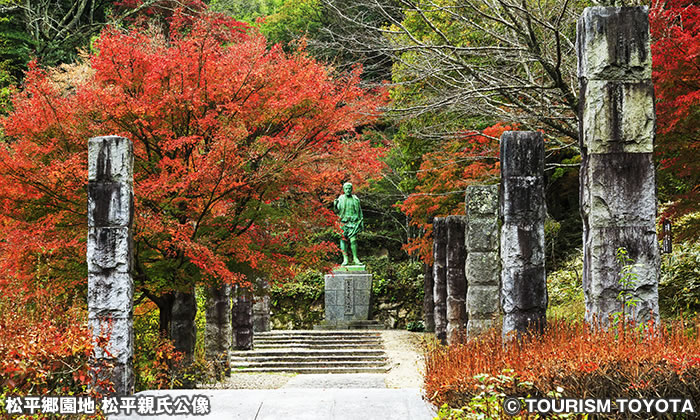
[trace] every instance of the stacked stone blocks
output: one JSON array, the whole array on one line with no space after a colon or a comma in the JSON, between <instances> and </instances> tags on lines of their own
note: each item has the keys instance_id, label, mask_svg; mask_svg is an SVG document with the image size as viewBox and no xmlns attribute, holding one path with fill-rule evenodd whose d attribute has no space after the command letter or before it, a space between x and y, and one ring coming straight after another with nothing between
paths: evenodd
<instances>
[{"instance_id":1,"label":"stacked stone blocks","mask_svg":"<svg viewBox=\"0 0 700 420\"><path fill-rule=\"evenodd\" d=\"M466 194L466 265L467 299L466 304L468 315L467 335L471 337L492 326L495 320L500 314L500 270L499 247L499 222L498 218L499 202L499 192L498 185L468 186Z\"/></svg>"}]
</instances>

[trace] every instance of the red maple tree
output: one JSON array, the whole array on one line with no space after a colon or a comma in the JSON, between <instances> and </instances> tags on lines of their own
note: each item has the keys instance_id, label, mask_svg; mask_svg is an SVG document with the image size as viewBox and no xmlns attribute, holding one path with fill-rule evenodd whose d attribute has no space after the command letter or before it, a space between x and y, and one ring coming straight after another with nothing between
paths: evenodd
<instances>
[{"instance_id":1,"label":"red maple tree","mask_svg":"<svg viewBox=\"0 0 700 420\"><path fill-rule=\"evenodd\" d=\"M432 217L465 214L464 195L467 186L478 182L491 183L499 177L500 165L499 160L499 139L502 133L514 129L502 123L498 123L481 131L468 131L445 143L432 152L423 155L423 161L417 174L419 183L414 192L398 207L409 216L412 224L425 234L410 239L404 248L408 253L418 256L428 263L432 261Z\"/></svg>"},{"instance_id":2,"label":"red maple tree","mask_svg":"<svg viewBox=\"0 0 700 420\"><path fill-rule=\"evenodd\" d=\"M700 132L697 128L700 124L700 6L694 0L667 0L655 2L650 11L650 20L652 39L653 75L656 99L657 135L655 153L660 166L661 192L673 202L664 216L678 216L696 210L700 195Z\"/></svg>"},{"instance_id":3,"label":"red maple tree","mask_svg":"<svg viewBox=\"0 0 700 420\"><path fill-rule=\"evenodd\" d=\"M0 147L0 287L23 287L27 294L57 293L67 300L84 300L86 279L87 193L87 139L102 135L120 135L133 140L135 155L135 277L137 289L152 298L210 280L245 285L247 271L263 272L274 278L290 277L301 267L320 264L324 255L336 251L336 244L313 241L313 233L338 223L329 206L345 179L360 185L380 170L383 148L370 145L357 130L372 123L386 98L384 91L367 91L360 87L359 70L341 76L301 51L288 55L278 47L266 48L266 40L256 30L222 15L205 12L195 19L174 14L167 35L140 27L126 31L112 28L104 31L94 46L98 52L92 55L80 78L60 83L47 71L32 63L23 88L13 96L14 111L2 121L7 139Z\"/></svg>"}]
</instances>

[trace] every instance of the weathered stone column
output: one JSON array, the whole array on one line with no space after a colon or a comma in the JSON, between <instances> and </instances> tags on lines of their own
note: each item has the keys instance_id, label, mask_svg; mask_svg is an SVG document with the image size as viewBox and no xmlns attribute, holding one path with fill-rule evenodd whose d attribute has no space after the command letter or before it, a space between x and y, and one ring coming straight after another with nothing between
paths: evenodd
<instances>
[{"instance_id":1,"label":"weathered stone column","mask_svg":"<svg viewBox=\"0 0 700 420\"><path fill-rule=\"evenodd\" d=\"M658 319L658 277L659 255L655 229L656 204L653 150L655 119L648 14L647 7L591 7L585 9L578 22L577 32L578 72L580 87L579 129L582 160L580 172L580 200L583 223L584 260L583 275L587 322L608 325L611 314L624 310L617 298L620 291L620 267L616 260L616 249L624 247L636 264L637 283L630 291L639 301L636 307L625 308L639 324L653 317Z\"/></svg>"},{"instance_id":2,"label":"weathered stone column","mask_svg":"<svg viewBox=\"0 0 700 420\"><path fill-rule=\"evenodd\" d=\"M205 354L207 360L213 362L216 376L224 375L228 375L230 371L230 356L232 333L231 320L231 286L224 284L211 286L207 290L207 301L205 313L206 318L205 335Z\"/></svg>"},{"instance_id":3,"label":"weathered stone column","mask_svg":"<svg viewBox=\"0 0 700 420\"><path fill-rule=\"evenodd\" d=\"M254 332L263 332L270 331L270 305L269 286L267 285L267 281L263 280L263 284L258 296L255 297L255 301L252 308L253 314L253 328Z\"/></svg>"},{"instance_id":4,"label":"weathered stone column","mask_svg":"<svg viewBox=\"0 0 700 420\"><path fill-rule=\"evenodd\" d=\"M254 336L252 316L252 298L249 291L239 288L237 291L237 298L234 299L234 303L232 311L233 346L238 350L249 350L253 349L253 336Z\"/></svg>"},{"instance_id":5,"label":"weathered stone column","mask_svg":"<svg viewBox=\"0 0 700 420\"><path fill-rule=\"evenodd\" d=\"M466 306L467 286L465 271L466 252L465 245L466 217L453 215L446 217L447 237L446 260L446 285L447 297L446 301L447 339L448 344L458 343L466 335L467 318Z\"/></svg>"},{"instance_id":6,"label":"weathered stone column","mask_svg":"<svg viewBox=\"0 0 700 420\"><path fill-rule=\"evenodd\" d=\"M466 274L468 287L467 298L468 323L467 328L467 336L474 336L493 325L494 321L500 314L500 286L499 227L498 213L499 209L499 189L497 184L486 186L468 186L466 193L466 212L467 216L466 243L467 258L466 263Z\"/></svg>"},{"instance_id":7,"label":"weathered stone column","mask_svg":"<svg viewBox=\"0 0 700 420\"><path fill-rule=\"evenodd\" d=\"M188 286L188 292L178 291L174 292L174 299L171 313L172 317L170 327L170 334L175 350L184 354L182 367L177 374L178 387L185 389L194 388L197 384L192 380L193 376L187 373L194 361L194 353L196 342L196 333L197 335L195 320L197 309L197 305L194 284Z\"/></svg>"},{"instance_id":8,"label":"weathered stone column","mask_svg":"<svg viewBox=\"0 0 700 420\"><path fill-rule=\"evenodd\" d=\"M504 336L514 330L520 333L529 328L543 329L546 321L547 294L545 269L544 236L545 205L544 196L544 146L542 132L506 131L501 138L501 193L500 201L502 222L500 243L501 261L501 302L504 313L503 330Z\"/></svg>"},{"instance_id":9,"label":"weathered stone column","mask_svg":"<svg viewBox=\"0 0 700 420\"><path fill-rule=\"evenodd\" d=\"M433 268L432 264L423 264L424 280L424 289L423 312L424 331L429 332L434 332L435 330L434 305L433 292L434 285L433 276Z\"/></svg>"},{"instance_id":10,"label":"weathered stone column","mask_svg":"<svg viewBox=\"0 0 700 420\"><path fill-rule=\"evenodd\" d=\"M170 331L170 335L176 351L183 352L187 363L192 362L194 355L194 351L196 340L196 329L195 320L197 307L194 288L192 285L187 292L176 291L172 311L172 318Z\"/></svg>"},{"instance_id":11,"label":"weathered stone column","mask_svg":"<svg viewBox=\"0 0 700 420\"><path fill-rule=\"evenodd\" d=\"M87 250L88 280L88 323L93 335L93 343L97 343L97 336L109 337L105 348L95 347L95 359L93 363L93 373L97 379L111 379L117 395L131 395L134 391L133 358L133 300L134 288L132 274L132 234L131 230L133 218L133 147L131 141L123 137L109 136L92 138L88 142L88 227ZM113 364L111 369L105 369L105 362Z\"/></svg>"},{"instance_id":12,"label":"weathered stone column","mask_svg":"<svg viewBox=\"0 0 700 420\"><path fill-rule=\"evenodd\" d=\"M435 332L436 336L443 344L446 343L446 330L447 326L446 307L447 294L446 283L446 247L447 241L446 218L435 218L433 222L433 275L434 287L433 291Z\"/></svg>"}]
</instances>

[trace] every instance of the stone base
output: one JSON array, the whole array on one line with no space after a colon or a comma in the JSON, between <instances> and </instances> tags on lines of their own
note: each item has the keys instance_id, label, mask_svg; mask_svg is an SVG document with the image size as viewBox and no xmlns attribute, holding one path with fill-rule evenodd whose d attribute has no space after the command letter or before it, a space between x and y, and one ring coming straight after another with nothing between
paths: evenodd
<instances>
[{"instance_id":1,"label":"stone base","mask_svg":"<svg viewBox=\"0 0 700 420\"><path fill-rule=\"evenodd\" d=\"M333 325L340 323L352 321L365 320L369 320L369 313L372 279L372 275L364 271L342 271L338 269L329 274L325 275L325 323ZM346 266L345 268L353 266Z\"/></svg>"},{"instance_id":2,"label":"stone base","mask_svg":"<svg viewBox=\"0 0 700 420\"><path fill-rule=\"evenodd\" d=\"M336 267L334 271L335 272L365 272L366 267L363 263L359 265L341 265Z\"/></svg>"}]
</instances>

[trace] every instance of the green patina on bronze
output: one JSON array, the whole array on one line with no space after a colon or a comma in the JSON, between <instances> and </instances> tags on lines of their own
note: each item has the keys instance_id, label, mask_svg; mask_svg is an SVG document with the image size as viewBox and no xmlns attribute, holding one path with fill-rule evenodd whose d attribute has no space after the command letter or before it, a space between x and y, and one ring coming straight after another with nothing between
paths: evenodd
<instances>
[{"instance_id":1,"label":"green patina on bronze","mask_svg":"<svg viewBox=\"0 0 700 420\"><path fill-rule=\"evenodd\" d=\"M340 241L340 246L343 256L342 266L348 266L349 262L348 249L348 243L351 252L353 265L358 266L362 265L357 255L357 236L364 227L363 220L363 216L359 198L352 194L353 187L350 182L346 182L343 186L344 194L340 195L334 202L334 211L338 214L342 226L343 234Z\"/></svg>"}]
</instances>

